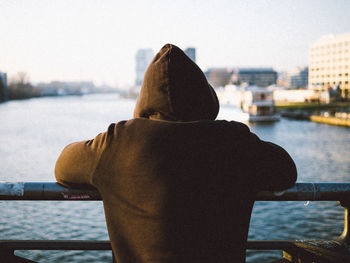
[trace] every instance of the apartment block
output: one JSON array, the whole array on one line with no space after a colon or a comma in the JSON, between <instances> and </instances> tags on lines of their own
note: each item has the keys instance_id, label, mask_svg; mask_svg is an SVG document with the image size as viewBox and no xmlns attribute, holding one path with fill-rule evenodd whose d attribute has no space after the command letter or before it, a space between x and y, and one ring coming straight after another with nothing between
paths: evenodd
<instances>
[{"instance_id":1,"label":"apartment block","mask_svg":"<svg viewBox=\"0 0 350 263\"><path fill-rule=\"evenodd\" d=\"M343 97L349 97L350 95L349 75L350 71L350 33L345 33L347 34L325 36L310 45L309 50L309 88L318 90L341 89L341 93Z\"/></svg>"}]
</instances>

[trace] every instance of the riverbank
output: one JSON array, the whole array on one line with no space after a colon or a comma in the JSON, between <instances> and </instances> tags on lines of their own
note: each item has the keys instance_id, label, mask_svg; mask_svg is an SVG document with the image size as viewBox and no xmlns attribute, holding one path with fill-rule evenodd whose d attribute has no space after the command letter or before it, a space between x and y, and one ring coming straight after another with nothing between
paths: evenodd
<instances>
[{"instance_id":1,"label":"riverbank","mask_svg":"<svg viewBox=\"0 0 350 263\"><path fill-rule=\"evenodd\" d=\"M310 115L310 120L314 122L322 123L326 124L333 125L341 126L350 127L350 119L341 118L335 117L328 117L324 116L312 115L311 117Z\"/></svg>"},{"instance_id":2,"label":"riverbank","mask_svg":"<svg viewBox=\"0 0 350 263\"><path fill-rule=\"evenodd\" d=\"M326 104L316 103L286 103L276 102L275 104L275 108L279 110L302 110L309 111L322 110L343 109L347 108L350 109L350 102L334 102Z\"/></svg>"},{"instance_id":3,"label":"riverbank","mask_svg":"<svg viewBox=\"0 0 350 263\"><path fill-rule=\"evenodd\" d=\"M350 119L337 116L337 113L342 112L350 112L350 102L336 102L327 104L313 103L277 103L275 107L280 112L282 117L300 120L307 120L325 124L341 126L350 127Z\"/></svg>"}]
</instances>

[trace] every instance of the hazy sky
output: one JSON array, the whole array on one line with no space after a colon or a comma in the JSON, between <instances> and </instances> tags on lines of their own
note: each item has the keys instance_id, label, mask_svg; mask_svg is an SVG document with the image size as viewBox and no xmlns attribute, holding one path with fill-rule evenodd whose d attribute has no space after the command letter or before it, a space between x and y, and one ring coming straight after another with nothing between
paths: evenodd
<instances>
[{"instance_id":1,"label":"hazy sky","mask_svg":"<svg viewBox=\"0 0 350 263\"><path fill-rule=\"evenodd\" d=\"M95 0L35 0L0 0L0 71L9 73L9 78L19 71L26 71L33 82L57 80L93 80L98 84L104 82L114 85L134 84L135 75L135 55L139 48L152 48L156 53L165 43L173 43L184 49L189 46L197 48L197 63L204 70L209 67L232 66L269 66L278 70L307 65L308 45L324 35L350 32L350 0L272 0L250 1L218 0L202 1L180 0L143 1Z\"/></svg>"}]
</instances>

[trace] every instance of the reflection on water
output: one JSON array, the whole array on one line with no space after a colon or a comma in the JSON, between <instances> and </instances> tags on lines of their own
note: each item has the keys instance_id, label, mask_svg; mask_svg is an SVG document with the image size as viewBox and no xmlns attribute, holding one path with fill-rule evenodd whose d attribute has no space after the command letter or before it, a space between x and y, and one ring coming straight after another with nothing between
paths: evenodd
<instances>
[{"instance_id":1,"label":"reflection on water","mask_svg":"<svg viewBox=\"0 0 350 263\"><path fill-rule=\"evenodd\" d=\"M1 166L0 181L54 181L54 164L61 150L70 142L92 138L100 132L105 131L110 123L131 118L135 100L119 99L118 95L90 95L80 97L46 98L10 102L0 105L0 152ZM262 138L279 144L287 150L296 162L299 175L298 182L350 182L350 129L303 121L283 119L277 122L266 124L249 124L250 128ZM0 201L0 239L79 239L104 240L108 238L101 202L8 202ZM308 206L304 206L304 202L257 202L254 208L249 235L249 239L287 239L334 238L341 233L343 225L343 209L334 202L311 202ZM57 251L19 251L18 254L40 262L111 262L111 252ZM270 251L248 251L248 262L267 262L280 256L282 252ZM220 118L235 119L232 107L221 107Z\"/></svg>"}]
</instances>

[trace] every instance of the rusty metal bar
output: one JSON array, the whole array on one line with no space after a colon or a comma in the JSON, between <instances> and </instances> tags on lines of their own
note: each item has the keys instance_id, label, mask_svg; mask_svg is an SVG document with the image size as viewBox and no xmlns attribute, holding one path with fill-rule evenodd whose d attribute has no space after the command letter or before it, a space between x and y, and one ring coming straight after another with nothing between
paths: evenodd
<instances>
[{"instance_id":1,"label":"rusty metal bar","mask_svg":"<svg viewBox=\"0 0 350 263\"><path fill-rule=\"evenodd\" d=\"M111 245L109 241L105 240L0 240L0 249L19 250L111 250ZM253 241L247 241L247 249L258 250L281 250L293 248L293 244L297 241L293 240L255 240Z\"/></svg>"},{"instance_id":2,"label":"rusty metal bar","mask_svg":"<svg viewBox=\"0 0 350 263\"><path fill-rule=\"evenodd\" d=\"M51 182L0 182L0 200L50 200L73 201L96 201L101 200L101 196L96 189L89 185L72 185L72 188L67 188L57 183ZM297 183L295 186L283 192L278 193L268 192L259 192L256 199L258 201L331 201L350 200L350 183Z\"/></svg>"},{"instance_id":3,"label":"rusty metal bar","mask_svg":"<svg viewBox=\"0 0 350 263\"><path fill-rule=\"evenodd\" d=\"M51 182L0 182L0 200L37 200L48 201L52 200L69 201L97 201L102 200L100 194L96 189L89 185L72 185L72 188L68 188L61 185L57 183Z\"/></svg>"},{"instance_id":4,"label":"rusty metal bar","mask_svg":"<svg viewBox=\"0 0 350 263\"><path fill-rule=\"evenodd\" d=\"M111 250L111 245L109 241L103 240L99 241L95 240L0 240L0 249L21 250Z\"/></svg>"}]
</instances>

